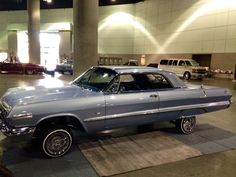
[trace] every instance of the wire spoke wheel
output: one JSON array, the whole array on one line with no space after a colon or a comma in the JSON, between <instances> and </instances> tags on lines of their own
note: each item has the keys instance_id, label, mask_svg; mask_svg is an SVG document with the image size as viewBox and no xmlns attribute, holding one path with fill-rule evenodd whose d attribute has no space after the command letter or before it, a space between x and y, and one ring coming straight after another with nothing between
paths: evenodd
<instances>
[{"instance_id":1,"label":"wire spoke wheel","mask_svg":"<svg viewBox=\"0 0 236 177\"><path fill-rule=\"evenodd\" d=\"M43 150L46 155L52 157L59 157L67 153L70 148L72 144L72 137L70 133L66 130L62 129L58 129L47 133L44 139L43 144Z\"/></svg>"},{"instance_id":2,"label":"wire spoke wheel","mask_svg":"<svg viewBox=\"0 0 236 177\"><path fill-rule=\"evenodd\" d=\"M183 76L183 77L185 80L189 80L191 78L191 74L189 72L185 72Z\"/></svg>"},{"instance_id":3,"label":"wire spoke wheel","mask_svg":"<svg viewBox=\"0 0 236 177\"><path fill-rule=\"evenodd\" d=\"M193 115L193 117L188 117L177 120L176 125L176 126L179 130L181 133L188 134L192 133L196 125L196 119Z\"/></svg>"}]
</instances>

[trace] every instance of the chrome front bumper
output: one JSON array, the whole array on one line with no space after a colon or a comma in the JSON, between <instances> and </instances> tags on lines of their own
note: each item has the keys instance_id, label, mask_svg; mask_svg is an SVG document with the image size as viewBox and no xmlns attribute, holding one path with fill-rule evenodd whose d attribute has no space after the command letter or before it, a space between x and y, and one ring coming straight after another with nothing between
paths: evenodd
<instances>
[{"instance_id":1,"label":"chrome front bumper","mask_svg":"<svg viewBox=\"0 0 236 177\"><path fill-rule=\"evenodd\" d=\"M191 76L194 78L204 78L206 75L207 74L195 73L191 73Z\"/></svg>"},{"instance_id":2,"label":"chrome front bumper","mask_svg":"<svg viewBox=\"0 0 236 177\"><path fill-rule=\"evenodd\" d=\"M14 128L10 128L4 124L2 124L1 127L1 132L6 136L13 136L28 135L32 135L34 133L35 129L35 127L24 127Z\"/></svg>"}]
</instances>

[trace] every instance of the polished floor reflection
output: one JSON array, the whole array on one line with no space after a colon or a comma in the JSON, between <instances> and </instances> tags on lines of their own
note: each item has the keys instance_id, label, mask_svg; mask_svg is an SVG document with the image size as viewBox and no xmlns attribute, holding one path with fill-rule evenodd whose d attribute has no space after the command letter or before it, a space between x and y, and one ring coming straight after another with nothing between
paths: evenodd
<instances>
[{"instance_id":1,"label":"polished floor reflection","mask_svg":"<svg viewBox=\"0 0 236 177\"><path fill-rule=\"evenodd\" d=\"M16 138L6 138L0 133L0 149L1 163L5 164L8 168L14 172L16 177L60 177L71 176L88 177L97 176L95 171L81 153L77 145L74 146L69 154L59 159L47 159L40 153L36 145L32 145L30 141L25 141L26 137ZM151 177L162 176L173 177L177 176L186 177L192 176L201 177L205 176L220 177L224 176L231 177L235 176L236 172L235 166L236 164L236 150L228 150L224 152L219 152L190 159L143 169L119 175L116 177L146 176ZM33 76L21 75L10 75L2 74L0 77L0 95L3 95L6 90L11 87L19 87L26 86L43 85L48 87L59 86L63 84L68 83L73 80L73 77L69 75L62 75L56 74L54 78L47 75L37 75ZM217 112L209 113L198 117L198 124L205 125L211 127L215 127L213 132L208 132L211 138L232 135L224 132L231 132L232 134L236 134L236 121L235 117L236 113L236 103L229 108L229 109ZM97 137L102 138L117 137L136 134L138 132L147 132L153 130L153 129L149 127L133 128L128 128L103 132L97 135L91 136L84 135L80 136L76 142L84 142L96 139ZM229 88L236 99L236 84L227 79L205 79L201 82L196 80L190 81L191 84L204 84ZM154 126L154 130L160 130L168 133L172 125L167 123L161 123ZM195 140L193 135L191 139L183 135L181 136L175 135L175 138L185 143L192 142ZM235 139L232 140L229 144L233 144ZM198 131L198 137L202 137Z\"/></svg>"}]
</instances>

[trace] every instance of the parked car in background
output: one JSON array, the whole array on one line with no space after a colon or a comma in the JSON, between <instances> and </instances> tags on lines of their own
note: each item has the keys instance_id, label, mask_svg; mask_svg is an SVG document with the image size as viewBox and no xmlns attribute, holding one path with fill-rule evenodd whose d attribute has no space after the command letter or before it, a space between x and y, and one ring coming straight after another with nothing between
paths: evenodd
<instances>
[{"instance_id":1,"label":"parked car in background","mask_svg":"<svg viewBox=\"0 0 236 177\"><path fill-rule=\"evenodd\" d=\"M129 61L124 64L124 65L129 66L138 66L139 64L137 60L129 60Z\"/></svg>"},{"instance_id":2,"label":"parked car in background","mask_svg":"<svg viewBox=\"0 0 236 177\"><path fill-rule=\"evenodd\" d=\"M163 69L174 72L180 77L182 77L187 80L188 80L192 78L202 79L206 76L208 71L208 67L203 67L198 64L195 60L191 59L161 59L158 68Z\"/></svg>"},{"instance_id":3,"label":"parked car in background","mask_svg":"<svg viewBox=\"0 0 236 177\"><path fill-rule=\"evenodd\" d=\"M66 73L70 73L68 74L73 75L73 61L71 60L67 60L63 62L64 63L58 64L56 66L56 70L54 70L62 74Z\"/></svg>"},{"instance_id":4,"label":"parked car in background","mask_svg":"<svg viewBox=\"0 0 236 177\"><path fill-rule=\"evenodd\" d=\"M149 67L113 66L100 66L91 68L76 79L70 84L62 87L50 88L40 86L27 88L12 88L7 91L0 100L0 123L1 131L7 136L29 135L39 138L43 152L48 156L53 157L58 157L67 153L71 146L73 141L73 135L72 130L78 130L90 133L104 130L129 126L134 126L152 123L160 121L170 121L175 124L178 130L184 134L188 134L192 133L196 124L196 115L228 108L231 103L232 95L228 89L205 86L193 86L187 85L182 81L172 72Z\"/></svg>"},{"instance_id":5,"label":"parked car in background","mask_svg":"<svg viewBox=\"0 0 236 177\"><path fill-rule=\"evenodd\" d=\"M28 63L11 62L8 61L8 60L4 60L6 61L0 63L0 72L3 73L9 73L26 74L30 75L33 74L43 74L41 73L45 72L45 67L36 64Z\"/></svg>"},{"instance_id":6,"label":"parked car in background","mask_svg":"<svg viewBox=\"0 0 236 177\"><path fill-rule=\"evenodd\" d=\"M147 65L147 67L151 67L158 68L158 63L151 63Z\"/></svg>"}]
</instances>

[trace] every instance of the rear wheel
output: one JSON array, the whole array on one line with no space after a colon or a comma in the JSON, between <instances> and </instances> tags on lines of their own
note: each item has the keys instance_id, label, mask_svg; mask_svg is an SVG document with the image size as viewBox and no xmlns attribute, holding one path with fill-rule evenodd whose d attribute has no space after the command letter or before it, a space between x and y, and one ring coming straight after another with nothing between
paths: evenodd
<instances>
[{"instance_id":1,"label":"rear wheel","mask_svg":"<svg viewBox=\"0 0 236 177\"><path fill-rule=\"evenodd\" d=\"M191 134L193 131L196 125L196 117L194 116L190 117L189 117L178 119L176 122L176 127L178 130L179 131L182 133L187 134Z\"/></svg>"},{"instance_id":2,"label":"rear wheel","mask_svg":"<svg viewBox=\"0 0 236 177\"><path fill-rule=\"evenodd\" d=\"M49 128L43 133L42 140L42 149L43 151L47 156L55 158L58 157L65 155L70 149L73 141L72 134L68 128L66 127L58 127L56 128Z\"/></svg>"},{"instance_id":3,"label":"rear wheel","mask_svg":"<svg viewBox=\"0 0 236 177\"><path fill-rule=\"evenodd\" d=\"M183 77L185 80L189 80L191 77L191 76L190 72L185 72L183 76Z\"/></svg>"},{"instance_id":4,"label":"rear wheel","mask_svg":"<svg viewBox=\"0 0 236 177\"><path fill-rule=\"evenodd\" d=\"M26 72L26 74L31 75L35 72L31 69L27 69Z\"/></svg>"}]
</instances>

